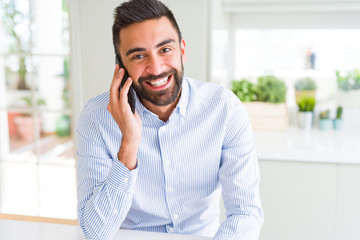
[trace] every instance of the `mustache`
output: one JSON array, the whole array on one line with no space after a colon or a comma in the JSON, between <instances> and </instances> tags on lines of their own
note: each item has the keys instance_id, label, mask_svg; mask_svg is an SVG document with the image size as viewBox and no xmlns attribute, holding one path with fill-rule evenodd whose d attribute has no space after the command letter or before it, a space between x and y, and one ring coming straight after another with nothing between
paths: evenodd
<instances>
[{"instance_id":1,"label":"mustache","mask_svg":"<svg viewBox=\"0 0 360 240\"><path fill-rule=\"evenodd\" d=\"M151 75L139 77L138 82L141 83L145 81L153 80L157 80L158 79L163 78L172 74L176 74L176 69L172 68L174 69L172 69L167 72L162 73L158 75Z\"/></svg>"}]
</instances>

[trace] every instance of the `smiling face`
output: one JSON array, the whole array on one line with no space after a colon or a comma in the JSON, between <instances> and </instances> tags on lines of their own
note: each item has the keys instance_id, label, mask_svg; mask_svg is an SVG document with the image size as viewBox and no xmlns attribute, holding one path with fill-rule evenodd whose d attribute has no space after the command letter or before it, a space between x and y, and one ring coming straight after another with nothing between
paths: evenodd
<instances>
[{"instance_id":1,"label":"smiling face","mask_svg":"<svg viewBox=\"0 0 360 240\"><path fill-rule=\"evenodd\" d=\"M142 22L132 24L120 30L120 42L119 51L123 63L129 74L133 80L133 87L141 101L147 105L152 104L156 106L166 106L175 102L178 98L180 93L183 75L183 62L185 59L185 44L183 40L179 43L179 38L176 31L166 16L156 19L146 20Z\"/></svg>"}]
</instances>

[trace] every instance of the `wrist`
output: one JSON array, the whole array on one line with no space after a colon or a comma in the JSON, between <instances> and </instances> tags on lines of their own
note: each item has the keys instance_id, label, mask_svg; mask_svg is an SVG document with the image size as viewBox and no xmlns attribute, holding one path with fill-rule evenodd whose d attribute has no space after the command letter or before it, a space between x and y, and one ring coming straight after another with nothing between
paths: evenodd
<instances>
[{"instance_id":1,"label":"wrist","mask_svg":"<svg viewBox=\"0 0 360 240\"><path fill-rule=\"evenodd\" d=\"M132 142L122 141L121 144L120 149L117 156L118 156L118 160L124 164L129 170L131 170L135 169L136 165L136 163L138 147L139 144Z\"/></svg>"}]
</instances>

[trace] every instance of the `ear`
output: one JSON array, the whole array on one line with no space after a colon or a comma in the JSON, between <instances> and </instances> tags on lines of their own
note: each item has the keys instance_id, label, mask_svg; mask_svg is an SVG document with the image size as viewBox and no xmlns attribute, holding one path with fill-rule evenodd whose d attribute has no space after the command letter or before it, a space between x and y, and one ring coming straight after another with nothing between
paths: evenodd
<instances>
[{"instance_id":1,"label":"ear","mask_svg":"<svg viewBox=\"0 0 360 240\"><path fill-rule=\"evenodd\" d=\"M181 54L183 63L187 62L186 61L186 56L185 45L185 41L186 40L182 39L181 40L180 47L181 47L180 51L181 49Z\"/></svg>"}]
</instances>

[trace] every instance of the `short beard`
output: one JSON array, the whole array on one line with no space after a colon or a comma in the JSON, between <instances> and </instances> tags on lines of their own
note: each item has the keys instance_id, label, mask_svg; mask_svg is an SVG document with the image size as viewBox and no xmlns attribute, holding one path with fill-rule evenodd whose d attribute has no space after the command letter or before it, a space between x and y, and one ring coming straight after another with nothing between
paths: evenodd
<instances>
[{"instance_id":1,"label":"short beard","mask_svg":"<svg viewBox=\"0 0 360 240\"><path fill-rule=\"evenodd\" d=\"M166 106L174 102L177 98L181 89L183 78L183 65L181 62L181 71L179 72L174 68L167 72L157 75L151 75L139 78L137 84L131 84L138 97L148 101L153 104L157 106ZM164 91L159 91L154 94L154 92L147 91L144 86L144 82L148 80L154 80L168 76L169 76L173 73L175 83L174 87L170 89L162 90Z\"/></svg>"}]
</instances>

